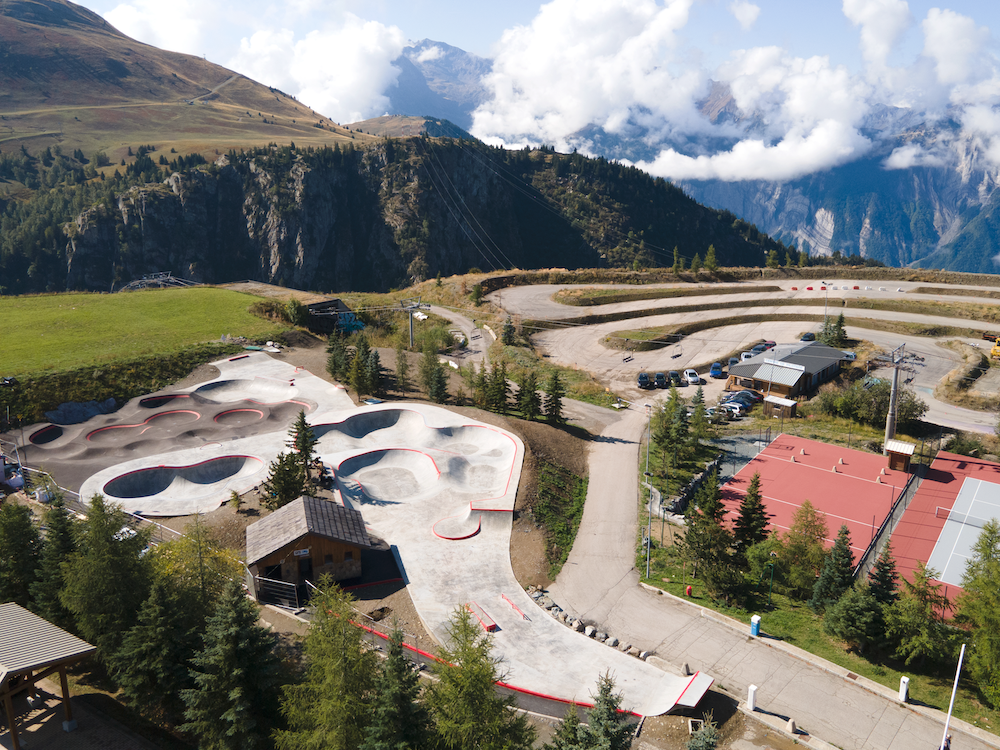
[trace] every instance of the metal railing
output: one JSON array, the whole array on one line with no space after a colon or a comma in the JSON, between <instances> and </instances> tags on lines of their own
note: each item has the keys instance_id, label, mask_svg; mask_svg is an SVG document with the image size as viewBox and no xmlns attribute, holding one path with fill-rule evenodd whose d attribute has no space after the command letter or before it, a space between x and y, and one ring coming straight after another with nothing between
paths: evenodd
<instances>
[{"instance_id":1,"label":"metal railing","mask_svg":"<svg viewBox=\"0 0 1000 750\"><path fill-rule=\"evenodd\" d=\"M297 586L289 582L257 576L254 578L256 598L259 602L296 610L300 609L300 601Z\"/></svg>"},{"instance_id":2,"label":"metal railing","mask_svg":"<svg viewBox=\"0 0 1000 750\"><path fill-rule=\"evenodd\" d=\"M900 494L895 500L889 513L878 529L865 551L860 557L854 572L855 579L866 577L874 565L886 539L891 536L920 486L927 472L928 467L924 464L915 464L916 470L910 477Z\"/></svg>"}]
</instances>

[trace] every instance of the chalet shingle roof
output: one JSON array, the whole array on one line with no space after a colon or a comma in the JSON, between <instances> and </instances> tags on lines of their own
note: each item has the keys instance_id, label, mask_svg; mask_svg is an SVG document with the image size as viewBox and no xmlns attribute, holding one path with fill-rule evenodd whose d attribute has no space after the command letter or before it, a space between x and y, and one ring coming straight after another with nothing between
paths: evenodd
<instances>
[{"instance_id":1,"label":"chalet shingle roof","mask_svg":"<svg viewBox=\"0 0 1000 750\"><path fill-rule=\"evenodd\" d=\"M361 547L372 547L362 516L359 511L342 506L337 503L309 496L303 496L247 527L247 565L252 565L272 553L310 533L326 538L351 544Z\"/></svg>"},{"instance_id":2,"label":"chalet shingle roof","mask_svg":"<svg viewBox=\"0 0 1000 750\"><path fill-rule=\"evenodd\" d=\"M804 367L803 373L808 376L824 370L832 364L837 363L844 359L844 352L817 341L807 343L801 342L779 345L752 358L731 367L729 374L747 378L768 379L762 375L777 374L777 371L767 370L762 374L758 374L759 370L770 366L766 364L765 359Z\"/></svg>"},{"instance_id":3,"label":"chalet shingle roof","mask_svg":"<svg viewBox=\"0 0 1000 750\"><path fill-rule=\"evenodd\" d=\"M29 671L36 671L61 663L68 663L93 653L95 647L43 619L14 603L0 604L0 674L6 672L6 677Z\"/></svg>"}]
</instances>

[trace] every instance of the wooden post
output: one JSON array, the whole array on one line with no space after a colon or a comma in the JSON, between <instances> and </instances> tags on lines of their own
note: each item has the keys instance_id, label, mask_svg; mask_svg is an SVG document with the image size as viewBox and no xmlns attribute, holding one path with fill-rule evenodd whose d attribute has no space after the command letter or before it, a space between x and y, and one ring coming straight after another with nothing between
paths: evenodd
<instances>
[{"instance_id":1,"label":"wooden post","mask_svg":"<svg viewBox=\"0 0 1000 750\"><path fill-rule=\"evenodd\" d=\"M4 702L5 708L11 740L11 746L12 750L20 750L21 747L19 741L16 727L12 701L9 692L4 694Z\"/></svg>"},{"instance_id":2,"label":"wooden post","mask_svg":"<svg viewBox=\"0 0 1000 750\"><path fill-rule=\"evenodd\" d=\"M59 669L62 697L62 702L64 710L65 722L69 723L73 721L72 711L66 671L65 665Z\"/></svg>"}]
</instances>

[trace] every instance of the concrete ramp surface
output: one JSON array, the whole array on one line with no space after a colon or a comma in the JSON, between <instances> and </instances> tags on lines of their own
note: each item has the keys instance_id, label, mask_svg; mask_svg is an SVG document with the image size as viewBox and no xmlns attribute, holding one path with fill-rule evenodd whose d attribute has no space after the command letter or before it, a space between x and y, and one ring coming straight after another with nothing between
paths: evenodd
<instances>
[{"instance_id":1,"label":"concrete ramp surface","mask_svg":"<svg viewBox=\"0 0 1000 750\"><path fill-rule=\"evenodd\" d=\"M140 469L118 477L105 484L103 489L106 496L116 500L155 496L169 490L175 492L197 495L204 487L235 478L257 474L265 467L260 459L249 456L224 456L189 466L163 466Z\"/></svg>"}]
</instances>

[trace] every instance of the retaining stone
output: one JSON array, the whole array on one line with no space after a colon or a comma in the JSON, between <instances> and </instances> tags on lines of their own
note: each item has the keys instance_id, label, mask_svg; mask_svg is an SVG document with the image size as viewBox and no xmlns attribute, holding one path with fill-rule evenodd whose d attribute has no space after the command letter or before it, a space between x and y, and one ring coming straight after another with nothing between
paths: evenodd
<instances>
[{"instance_id":1,"label":"retaining stone","mask_svg":"<svg viewBox=\"0 0 1000 750\"><path fill-rule=\"evenodd\" d=\"M650 652L647 651L643 651L639 653L638 658L644 661L646 661L649 656L650 656Z\"/></svg>"},{"instance_id":2,"label":"retaining stone","mask_svg":"<svg viewBox=\"0 0 1000 750\"><path fill-rule=\"evenodd\" d=\"M595 636L595 639L601 642L602 642L606 641L608 637L607 633L602 632L598 632Z\"/></svg>"},{"instance_id":3,"label":"retaining stone","mask_svg":"<svg viewBox=\"0 0 1000 750\"><path fill-rule=\"evenodd\" d=\"M607 645L611 647L617 647L619 643L619 639L613 636L609 636L606 642Z\"/></svg>"},{"instance_id":4,"label":"retaining stone","mask_svg":"<svg viewBox=\"0 0 1000 750\"><path fill-rule=\"evenodd\" d=\"M583 632L585 627L583 622L577 618L571 623L571 627L577 632Z\"/></svg>"},{"instance_id":5,"label":"retaining stone","mask_svg":"<svg viewBox=\"0 0 1000 750\"><path fill-rule=\"evenodd\" d=\"M596 631L595 627L587 625L584 632L587 637L593 637Z\"/></svg>"},{"instance_id":6,"label":"retaining stone","mask_svg":"<svg viewBox=\"0 0 1000 750\"><path fill-rule=\"evenodd\" d=\"M620 644L619 643L618 650L624 653L627 653L631 647L631 644L625 643L624 642Z\"/></svg>"},{"instance_id":7,"label":"retaining stone","mask_svg":"<svg viewBox=\"0 0 1000 750\"><path fill-rule=\"evenodd\" d=\"M638 648L634 647L630 647L627 651L628 655L635 657L638 657L640 652L639 652Z\"/></svg>"}]
</instances>

